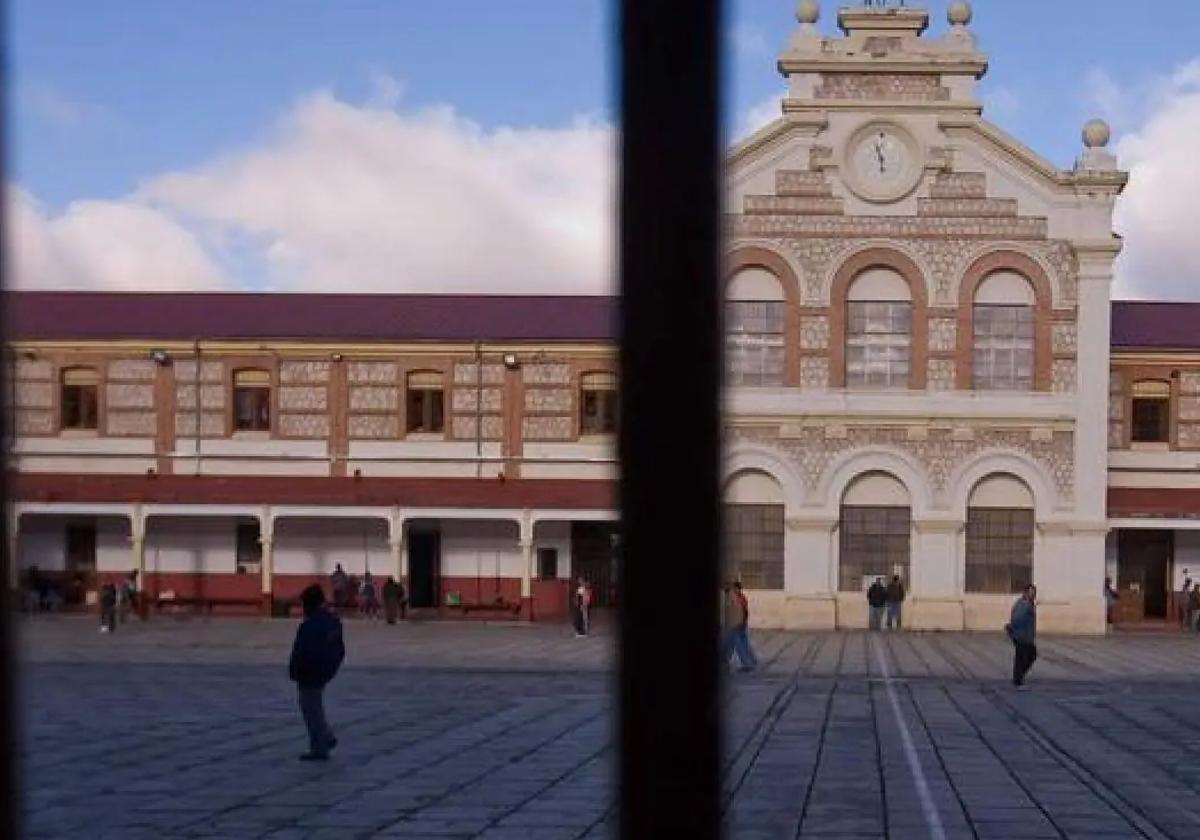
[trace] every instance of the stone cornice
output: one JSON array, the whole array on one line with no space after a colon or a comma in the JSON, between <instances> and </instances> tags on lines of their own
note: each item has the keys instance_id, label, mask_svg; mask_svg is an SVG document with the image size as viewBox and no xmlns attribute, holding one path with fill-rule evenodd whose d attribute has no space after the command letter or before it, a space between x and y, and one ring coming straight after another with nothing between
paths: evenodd
<instances>
[{"instance_id":1,"label":"stone cornice","mask_svg":"<svg viewBox=\"0 0 1200 840\"><path fill-rule=\"evenodd\" d=\"M783 103L784 114L793 115L819 114L831 110L845 111L925 113L981 115L983 108L982 104L973 100L907 100L885 99L823 99L819 100L784 98Z\"/></svg>"},{"instance_id":2,"label":"stone cornice","mask_svg":"<svg viewBox=\"0 0 1200 840\"><path fill-rule=\"evenodd\" d=\"M777 65L780 73L784 75L798 73L848 72L867 74L945 74L983 76L988 68L988 60L981 58L941 57L925 54L909 59L881 59L866 55L852 55L841 54L808 56L793 54L785 54L779 58Z\"/></svg>"}]
</instances>

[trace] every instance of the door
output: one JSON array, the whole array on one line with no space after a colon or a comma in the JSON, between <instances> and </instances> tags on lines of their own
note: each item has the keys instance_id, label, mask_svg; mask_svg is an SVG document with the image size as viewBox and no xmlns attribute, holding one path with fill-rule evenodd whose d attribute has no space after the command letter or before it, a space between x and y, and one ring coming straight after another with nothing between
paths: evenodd
<instances>
[{"instance_id":1,"label":"door","mask_svg":"<svg viewBox=\"0 0 1200 840\"><path fill-rule=\"evenodd\" d=\"M440 546L439 533L435 531L410 531L408 535L409 547L409 593L409 605L414 608L427 608L440 606Z\"/></svg>"},{"instance_id":2,"label":"door","mask_svg":"<svg viewBox=\"0 0 1200 840\"><path fill-rule=\"evenodd\" d=\"M71 524L66 527L66 551L65 564L67 571L74 576L77 572L89 578L93 575L96 569L96 528L93 522L84 524Z\"/></svg>"},{"instance_id":3,"label":"door","mask_svg":"<svg viewBox=\"0 0 1200 840\"><path fill-rule=\"evenodd\" d=\"M571 533L571 581L570 590L573 594L580 576L588 581L592 589L593 607L609 607L615 605L615 589L617 577L614 537L616 533L615 525L607 523L573 523Z\"/></svg>"},{"instance_id":4,"label":"door","mask_svg":"<svg viewBox=\"0 0 1200 840\"><path fill-rule=\"evenodd\" d=\"M1118 622L1136 622L1146 620L1166 620L1168 616L1170 589L1170 569L1173 550L1173 532L1169 530L1139 530L1123 529L1118 534Z\"/></svg>"}]
</instances>

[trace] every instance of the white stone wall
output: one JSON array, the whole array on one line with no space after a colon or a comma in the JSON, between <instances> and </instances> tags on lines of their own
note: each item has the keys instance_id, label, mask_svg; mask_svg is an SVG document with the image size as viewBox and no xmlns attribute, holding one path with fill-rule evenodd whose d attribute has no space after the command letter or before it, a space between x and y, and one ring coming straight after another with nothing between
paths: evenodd
<instances>
[{"instance_id":1,"label":"white stone wall","mask_svg":"<svg viewBox=\"0 0 1200 840\"><path fill-rule=\"evenodd\" d=\"M394 573L388 539L388 524L382 520L362 519L286 518L275 521L274 567L276 574L330 574L339 562L348 574L361 575L369 568L373 575L384 578Z\"/></svg>"}]
</instances>

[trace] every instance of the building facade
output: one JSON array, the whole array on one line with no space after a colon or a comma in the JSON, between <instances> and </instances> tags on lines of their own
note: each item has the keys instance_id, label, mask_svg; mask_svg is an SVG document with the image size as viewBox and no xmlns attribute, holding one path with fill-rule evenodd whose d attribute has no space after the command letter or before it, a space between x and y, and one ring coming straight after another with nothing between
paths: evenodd
<instances>
[{"instance_id":1,"label":"building facade","mask_svg":"<svg viewBox=\"0 0 1200 840\"><path fill-rule=\"evenodd\" d=\"M1062 171L984 119L974 88L989 66L971 34L969 4L952 4L947 34L930 38L926 11L900 7L841 9L837 38L817 33L818 4L806 1L779 68L789 84L779 118L731 150L727 163L725 496L728 568L750 589L755 624L795 629L866 626L865 586L877 576L898 574L908 583L907 625L927 629L996 629L1004 623L1015 590L1031 580L1039 585L1044 630L1082 633L1105 631L1104 577L1120 584L1123 619L1170 618L1169 592L1200 559L1190 511L1200 512L1200 341L1180 318L1198 311L1173 305L1176 332L1161 332L1143 305L1110 303L1114 265L1121 243L1112 230L1112 209L1127 178L1107 149L1108 127L1090 122L1075 167ZM615 301L597 298L52 294L11 295L11 530L21 564L87 582L139 568L153 596L270 605L334 569L403 578L417 607L481 614L510 609L532 619L564 616L571 579L586 577L606 603L618 573L615 546Z\"/></svg>"}]
</instances>

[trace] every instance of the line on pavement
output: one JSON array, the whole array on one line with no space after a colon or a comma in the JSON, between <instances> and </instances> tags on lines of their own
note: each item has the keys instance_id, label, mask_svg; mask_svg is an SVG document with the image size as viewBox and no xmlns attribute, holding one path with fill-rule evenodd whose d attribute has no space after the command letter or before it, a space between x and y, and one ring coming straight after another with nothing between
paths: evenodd
<instances>
[{"instance_id":1,"label":"line on pavement","mask_svg":"<svg viewBox=\"0 0 1200 840\"><path fill-rule=\"evenodd\" d=\"M946 836L937 807L933 801L923 769L916 751L908 724L902 712L887 663L876 638L871 636L873 651L883 677L883 681L901 737L908 765L916 787L924 816L930 832L930 837L936 840L945 840Z\"/></svg>"}]
</instances>

